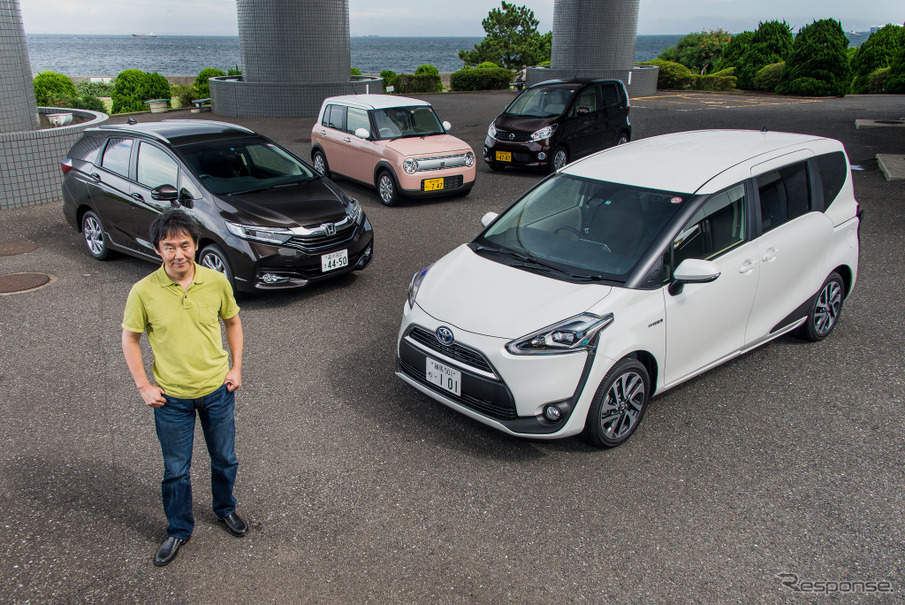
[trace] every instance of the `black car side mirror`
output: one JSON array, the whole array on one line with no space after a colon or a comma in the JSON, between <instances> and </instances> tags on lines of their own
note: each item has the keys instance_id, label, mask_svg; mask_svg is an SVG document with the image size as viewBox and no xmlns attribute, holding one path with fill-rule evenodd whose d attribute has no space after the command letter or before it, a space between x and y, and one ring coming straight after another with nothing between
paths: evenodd
<instances>
[{"instance_id":1,"label":"black car side mirror","mask_svg":"<svg viewBox=\"0 0 905 605\"><path fill-rule=\"evenodd\" d=\"M163 184L151 190L151 198L158 201L164 201L175 202L178 198L178 194L176 189L173 185Z\"/></svg>"},{"instance_id":2,"label":"black car side mirror","mask_svg":"<svg viewBox=\"0 0 905 605\"><path fill-rule=\"evenodd\" d=\"M184 207L189 209L193 208L194 204L194 198L190 192L186 188L182 188L179 193L179 203Z\"/></svg>"}]
</instances>

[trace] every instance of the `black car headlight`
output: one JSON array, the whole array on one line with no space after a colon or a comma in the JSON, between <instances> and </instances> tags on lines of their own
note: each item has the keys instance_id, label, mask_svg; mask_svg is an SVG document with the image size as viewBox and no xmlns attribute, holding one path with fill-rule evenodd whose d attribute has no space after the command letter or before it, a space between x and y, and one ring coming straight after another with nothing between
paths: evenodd
<instances>
[{"instance_id":1,"label":"black car headlight","mask_svg":"<svg viewBox=\"0 0 905 605\"><path fill-rule=\"evenodd\" d=\"M246 225L225 221L225 224L230 233L243 239L258 241L270 244L282 245L291 239L293 235L289 229L277 227L265 227Z\"/></svg>"},{"instance_id":2,"label":"black car headlight","mask_svg":"<svg viewBox=\"0 0 905 605\"><path fill-rule=\"evenodd\" d=\"M519 355L556 354L586 350L593 347L597 334L611 324L614 320L614 315L610 313L601 317L590 313L583 313L555 324L516 340L507 343L506 348L510 353Z\"/></svg>"},{"instance_id":3,"label":"black car headlight","mask_svg":"<svg viewBox=\"0 0 905 605\"><path fill-rule=\"evenodd\" d=\"M353 198L349 198L349 202L347 208L347 214L349 218L352 223L357 223L361 217L362 213L361 207L359 202Z\"/></svg>"},{"instance_id":4,"label":"black car headlight","mask_svg":"<svg viewBox=\"0 0 905 605\"><path fill-rule=\"evenodd\" d=\"M410 283L408 291L408 299L409 305L413 310L418 291L426 275L433 265L431 264L422 269L414 275Z\"/></svg>"}]
</instances>

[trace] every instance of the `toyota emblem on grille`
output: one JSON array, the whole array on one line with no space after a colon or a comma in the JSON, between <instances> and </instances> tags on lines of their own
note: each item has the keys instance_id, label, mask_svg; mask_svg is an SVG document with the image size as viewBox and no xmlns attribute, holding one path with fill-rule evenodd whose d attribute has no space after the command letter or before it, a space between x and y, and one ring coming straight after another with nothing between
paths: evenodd
<instances>
[{"instance_id":1,"label":"toyota emblem on grille","mask_svg":"<svg viewBox=\"0 0 905 605\"><path fill-rule=\"evenodd\" d=\"M334 223L325 223L320 226L323 228L325 235L332 236L336 234L336 228Z\"/></svg>"},{"instance_id":2,"label":"toyota emblem on grille","mask_svg":"<svg viewBox=\"0 0 905 605\"><path fill-rule=\"evenodd\" d=\"M440 326L436 332L436 336L439 342L444 345L451 345L454 339L451 329L445 326Z\"/></svg>"}]
</instances>

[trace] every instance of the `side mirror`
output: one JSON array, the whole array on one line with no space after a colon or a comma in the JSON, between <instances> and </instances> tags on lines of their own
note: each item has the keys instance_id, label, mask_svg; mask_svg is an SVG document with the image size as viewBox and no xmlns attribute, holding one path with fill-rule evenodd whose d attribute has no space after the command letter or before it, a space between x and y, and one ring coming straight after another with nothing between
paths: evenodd
<instances>
[{"instance_id":1,"label":"side mirror","mask_svg":"<svg viewBox=\"0 0 905 605\"><path fill-rule=\"evenodd\" d=\"M674 296L682 293L685 283L708 283L714 281L719 277L721 273L718 266L711 261L699 259L690 258L682 261L673 273L673 279L668 288L669 293Z\"/></svg>"},{"instance_id":2,"label":"side mirror","mask_svg":"<svg viewBox=\"0 0 905 605\"><path fill-rule=\"evenodd\" d=\"M193 208L194 204L194 198L186 188L182 188L179 193L179 203L184 207L189 209Z\"/></svg>"},{"instance_id":3,"label":"side mirror","mask_svg":"<svg viewBox=\"0 0 905 605\"><path fill-rule=\"evenodd\" d=\"M451 126L450 122L446 121L443 121L442 124L443 128L448 132L449 130L450 132Z\"/></svg>"},{"instance_id":4,"label":"side mirror","mask_svg":"<svg viewBox=\"0 0 905 605\"><path fill-rule=\"evenodd\" d=\"M484 228L488 227L498 217L498 213L492 212L487 212L481 219L481 223Z\"/></svg>"},{"instance_id":5,"label":"side mirror","mask_svg":"<svg viewBox=\"0 0 905 605\"><path fill-rule=\"evenodd\" d=\"M174 202L178 200L178 193L175 187L168 184L164 184L152 189L151 194L152 199L162 201Z\"/></svg>"},{"instance_id":6,"label":"side mirror","mask_svg":"<svg viewBox=\"0 0 905 605\"><path fill-rule=\"evenodd\" d=\"M370 135L369 131L366 129L362 127L355 130L354 134L359 138L364 139L368 139Z\"/></svg>"},{"instance_id":7,"label":"side mirror","mask_svg":"<svg viewBox=\"0 0 905 605\"><path fill-rule=\"evenodd\" d=\"M581 106L576 109L576 115L584 115L590 112L588 107Z\"/></svg>"}]
</instances>

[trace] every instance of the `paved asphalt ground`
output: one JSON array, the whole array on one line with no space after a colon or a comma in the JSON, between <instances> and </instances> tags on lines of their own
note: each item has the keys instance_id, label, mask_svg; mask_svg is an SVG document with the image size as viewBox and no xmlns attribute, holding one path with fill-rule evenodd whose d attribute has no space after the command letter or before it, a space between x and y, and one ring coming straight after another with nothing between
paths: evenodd
<instances>
[{"instance_id":1,"label":"paved asphalt ground","mask_svg":"<svg viewBox=\"0 0 905 605\"><path fill-rule=\"evenodd\" d=\"M855 165L855 193L865 209L859 281L831 338L819 344L780 339L654 399L639 430L625 446L609 451L595 450L577 438L548 443L510 438L449 410L400 382L393 373L395 339L411 274L475 235L484 212L501 210L541 177L523 172L493 173L482 164L470 196L383 208L374 191L343 180L339 184L361 201L375 228L376 260L364 272L305 290L240 300L246 339L243 388L238 397L239 510L252 525L244 540L228 536L210 510L208 462L198 431L194 471L196 532L171 565L155 569L151 558L166 534L159 493L162 463L151 414L134 389L120 350L120 322L128 288L155 266L124 256L102 264L89 258L77 233L64 222L60 203L0 212L0 243L32 241L34 251L0 258L0 273L43 271L55 279L39 290L0 297L0 603L745 603L902 602L905 594L905 416L903 412L905 182L885 182L874 158L877 153L905 154L905 128L855 129L856 118L905 118L904 96L851 96L841 99L796 99L765 96L663 92L633 101L634 138L697 128L767 128L831 136L843 140ZM512 92L427 95L456 133L480 152L487 125L512 96ZM308 157L311 119L235 119ZM849 592L831 597L801 591L808 583ZM864 595L881 581L889 583L892 593ZM180 111L166 117L217 118Z\"/></svg>"}]
</instances>

